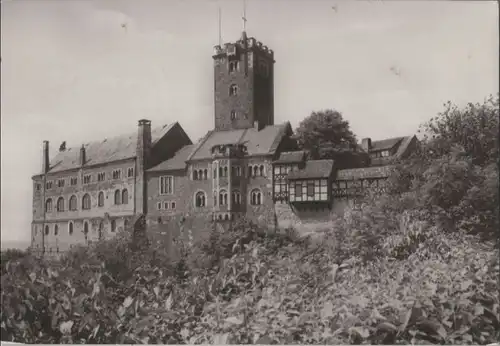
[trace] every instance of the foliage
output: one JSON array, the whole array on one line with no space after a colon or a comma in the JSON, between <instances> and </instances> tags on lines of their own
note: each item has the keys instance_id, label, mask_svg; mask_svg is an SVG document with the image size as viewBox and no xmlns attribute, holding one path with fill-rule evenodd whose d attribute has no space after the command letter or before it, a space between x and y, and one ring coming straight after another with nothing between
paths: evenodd
<instances>
[{"instance_id":1,"label":"foliage","mask_svg":"<svg viewBox=\"0 0 500 346\"><path fill-rule=\"evenodd\" d=\"M314 112L300 123L296 130L295 137L300 148L309 152L314 159L335 159L337 168L349 168L364 167L369 161L369 156L358 148L356 137L350 128L348 121L343 119L342 114L333 110L323 110L325 111Z\"/></svg>"},{"instance_id":2,"label":"foliage","mask_svg":"<svg viewBox=\"0 0 500 346\"><path fill-rule=\"evenodd\" d=\"M6 263L12 260L14 260L22 258L28 255L28 251L24 251L19 249L7 249L1 251L1 258L0 262L1 268L1 274L5 273L6 267Z\"/></svg>"}]
</instances>

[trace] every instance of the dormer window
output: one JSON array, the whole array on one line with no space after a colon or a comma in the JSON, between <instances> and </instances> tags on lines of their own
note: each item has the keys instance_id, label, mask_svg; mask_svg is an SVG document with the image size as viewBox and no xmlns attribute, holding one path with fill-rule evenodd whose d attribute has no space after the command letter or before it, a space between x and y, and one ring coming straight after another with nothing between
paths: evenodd
<instances>
[{"instance_id":1,"label":"dormer window","mask_svg":"<svg viewBox=\"0 0 500 346\"><path fill-rule=\"evenodd\" d=\"M232 96L236 96L238 92L238 88L236 84L232 84L229 88L229 95Z\"/></svg>"}]
</instances>

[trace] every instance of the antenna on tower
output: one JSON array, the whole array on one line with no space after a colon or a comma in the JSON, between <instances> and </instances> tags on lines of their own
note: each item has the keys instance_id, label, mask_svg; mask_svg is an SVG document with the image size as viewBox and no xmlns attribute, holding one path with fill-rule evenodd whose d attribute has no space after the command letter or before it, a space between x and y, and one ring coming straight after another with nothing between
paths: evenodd
<instances>
[{"instance_id":1,"label":"antenna on tower","mask_svg":"<svg viewBox=\"0 0 500 346\"><path fill-rule=\"evenodd\" d=\"M221 8L219 5L218 10L218 28L219 42L219 46L223 45L222 44L222 40L221 27Z\"/></svg>"},{"instance_id":2,"label":"antenna on tower","mask_svg":"<svg viewBox=\"0 0 500 346\"><path fill-rule=\"evenodd\" d=\"M246 20L247 22L246 13L246 2L247 1L243 0L243 14L242 18L243 22L243 30L245 33L246 29Z\"/></svg>"}]
</instances>

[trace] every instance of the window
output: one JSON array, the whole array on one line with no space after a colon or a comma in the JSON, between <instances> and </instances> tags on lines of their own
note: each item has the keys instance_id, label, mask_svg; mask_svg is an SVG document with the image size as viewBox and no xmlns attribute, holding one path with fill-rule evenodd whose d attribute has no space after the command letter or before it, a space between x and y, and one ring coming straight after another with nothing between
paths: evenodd
<instances>
[{"instance_id":1,"label":"window","mask_svg":"<svg viewBox=\"0 0 500 346\"><path fill-rule=\"evenodd\" d=\"M101 182L105 180L105 172L100 172L102 173L98 173L97 178L98 182Z\"/></svg>"},{"instance_id":2,"label":"window","mask_svg":"<svg viewBox=\"0 0 500 346\"><path fill-rule=\"evenodd\" d=\"M125 189L122 192L122 199L121 199L123 204L128 204L128 191L129 190Z\"/></svg>"},{"instance_id":3,"label":"window","mask_svg":"<svg viewBox=\"0 0 500 346\"><path fill-rule=\"evenodd\" d=\"M45 235L49 235L49 227L47 224L45 227Z\"/></svg>"},{"instance_id":4,"label":"window","mask_svg":"<svg viewBox=\"0 0 500 346\"><path fill-rule=\"evenodd\" d=\"M41 190L41 184L37 183L36 186L36 190L39 191Z\"/></svg>"},{"instance_id":5,"label":"window","mask_svg":"<svg viewBox=\"0 0 500 346\"><path fill-rule=\"evenodd\" d=\"M121 179L121 170L119 169L117 169L112 172L112 177L114 180L119 179Z\"/></svg>"},{"instance_id":6,"label":"window","mask_svg":"<svg viewBox=\"0 0 500 346\"><path fill-rule=\"evenodd\" d=\"M230 112L230 116L231 120L235 120L236 118L236 111L233 110Z\"/></svg>"},{"instance_id":7,"label":"window","mask_svg":"<svg viewBox=\"0 0 500 346\"><path fill-rule=\"evenodd\" d=\"M234 72L238 70L238 68L239 62L237 61L230 61L229 64L229 72Z\"/></svg>"},{"instance_id":8,"label":"window","mask_svg":"<svg viewBox=\"0 0 500 346\"><path fill-rule=\"evenodd\" d=\"M63 179L59 179L57 184L59 188L60 187L64 187L65 185L65 180Z\"/></svg>"},{"instance_id":9,"label":"window","mask_svg":"<svg viewBox=\"0 0 500 346\"><path fill-rule=\"evenodd\" d=\"M171 202L171 209L175 209L176 207L176 202Z\"/></svg>"},{"instance_id":10,"label":"window","mask_svg":"<svg viewBox=\"0 0 500 346\"><path fill-rule=\"evenodd\" d=\"M206 180L208 179L208 169L204 169L203 172L203 179Z\"/></svg>"},{"instance_id":11,"label":"window","mask_svg":"<svg viewBox=\"0 0 500 346\"><path fill-rule=\"evenodd\" d=\"M232 168L234 168L232 171L232 172L234 176L239 177L241 176L241 168L240 166L236 166Z\"/></svg>"},{"instance_id":12,"label":"window","mask_svg":"<svg viewBox=\"0 0 500 346\"><path fill-rule=\"evenodd\" d=\"M73 222L70 221L68 225L68 234L71 235L73 234L74 230L74 226Z\"/></svg>"},{"instance_id":13,"label":"window","mask_svg":"<svg viewBox=\"0 0 500 346\"><path fill-rule=\"evenodd\" d=\"M253 205L261 205L262 203L262 194L259 189L255 189L251 191L250 198L250 204Z\"/></svg>"},{"instance_id":14,"label":"window","mask_svg":"<svg viewBox=\"0 0 500 346\"><path fill-rule=\"evenodd\" d=\"M77 210L77 197L74 195L70 197L69 204L69 209L70 211L74 211Z\"/></svg>"},{"instance_id":15,"label":"window","mask_svg":"<svg viewBox=\"0 0 500 346\"><path fill-rule=\"evenodd\" d=\"M135 168L131 167L127 169L127 177L134 177L134 169Z\"/></svg>"},{"instance_id":16,"label":"window","mask_svg":"<svg viewBox=\"0 0 500 346\"><path fill-rule=\"evenodd\" d=\"M57 223L54 227L54 235L58 235L58 226Z\"/></svg>"},{"instance_id":17,"label":"window","mask_svg":"<svg viewBox=\"0 0 500 346\"><path fill-rule=\"evenodd\" d=\"M241 196L240 192L236 191L235 190L232 194L232 202L236 205L240 205L241 203Z\"/></svg>"},{"instance_id":18,"label":"window","mask_svg":"<svg viewBox=\"0 0 500 346\"><path fill-rule=\"evenodd\" d=\"M57 205L56 205L58 213L59 212L63 212L64 210L64 199L63 197L59 197L57 201Z\"/></svg>"},{"instance_id":19,"label":"window","mask_svg":"<svg viewBox=\"0 0 500 346\"><path fill-rule=\"evenodd\" d=\"M87 221L85 221L84 224L84 231L83 231L85 235L87 235L89 231L89 226Z\"/></svg>"},{"instance_id":20,"label":"window","mask_svg":"<svg viewBox=\"0 0 500 346\"><path fill-rule=\"evenodd\" d=\"M258 176L259 168L258 166L253 166L253 175L254 177Z\"/></svg>"},{"instance_id":21,"label":"window","mask_svg":"<svg viewBox=\"0 0 500 346\"><path fill-rule=\"evenodd\" d=\"M193 180L198 180L198 172L199 171L195 170L193 172Z\"/></svg>"},{"instance_id":22,"label":"window","mask_svg":"<svg viewBox=\"0 0 500 346\"><path fill-rule=\"evenodd\" d=\"M217 170L215 167L213 170L213 178L215 179L217 176Z\"/></svg>"},{"instance_id":23,"label":"window","mask_svg":"<svg viewBox=\"0 0 500 346\"><path fill-rule=\"evenodd\" d=\"M160 217L158 217L157 222L158 224L162 224L162 218Z\"/></svg>"},{"instance_id":24,"label":"window","mask_svg":"<svg viewBox=\"0 0 500 346\"><path fill-rule=\"evenodd\" d=\"M226 165L223 169L223 176L226 177L228 176L228 168Z\"/></svg>"},{"instance_id":25,"label":"window","mask_svg":"<svg viewBox=\"0 0 500 346\"><path fill-rule=\"evenodd\" d=\"M114 204L117 205L121 204L121 194L120 190L115 190L114 197Z\"/></svg>"},{"instance_id":26,"label":"window","mask_svg":"<svg viewBox=\"0 0 500 346\"><path fill-rule=\"evenodd\" d=\"M174 187L173 184L173 177L171 176L161 176L160 179L159 184L160 182L160 194L163 195L168 194L172 194L173 192Z\"/></svg>"},{"instance_id":27,"label":"window","mask_svg":"<svg viewBox=\"0 0 500 346\"><path fill-rule=\"evenodd\" d=\"M296 182L295 185L295 197L302 197L302 183L300 182Z\"/></svg>"},{"instance_id":28,"label":"window","mask_svg":"<svg viewBox=\"0 0 500 346\"><path fill-rule=\"evenodd\" d=\"M91 199L89 194L85 194L82 198L82 209L85 210L90 210L91 208Z\"/></svg>"},{"instance_id":29,"label":"window","mask_svg":"<svg viewBox=\"0 0 500 346\"><path fill-rule=\"evenodd\" d=\"M52 187L52 181L47 181L46 184L46 189L51 189Z\"/></svg>"},{"instance_id":30,"label":"window","mask_svg":"<svg viewBox=\"0 0 500 346\"><path fill-rule=\"evenodd\" d=\"M204 207L206 204L206 197L204 192L202 191L200 191L196 193L195 198L195 206L198 207Z\"/></svg>"},{"instance_id":31,"label":"window","mask_svg":"<svg viewBox=\"0 0 500 346\"><path fill-rule=\"evenodd\" d=\"M48 198L45 204L45 212L51 212L52 210L52 199Z\"/></svg>"},{"instance_id":32,"label":"window","mask_svg":"<svg viewBox=\"0 0 500 346\"><path fill-rule=\"evenodd\" d=\"M382 151L382 157L389 157L390 155L389 151L385 150L386 151Z\"/></svg>"},{"instance_id":33,"label":"window","mask_svg":"<svg viewBox=\"0 0 500 346\"><path fill-rule=\"evenodd\" d=\"M259 167L259 174L260 176L264 176L264 167L265 166L261 165Z\"/></svg>"},{"instance_id":34,"label":"window","mask_svg":"<svg viewBox=\"0 0 500 346\"><path fill-rule=\"evenodd\" d=\"M115 232L116 230L116 220L112 219L114 220L111 220L111 232Z\"/></svg>"},{"instance_id":35,"label":"window","mask_svg":"<svg viewBox=\"0 0 500 346\"><path fill-rule=\"evenodd\" d=\"M168 210L169 208L169 203L168 202L164 202L163 206L165 210Z\"/></svg>"},{"instance_id":36,"label":"window","mask_svg":"<svg viewBox=\"0 0 500 346\"><path fill-rule=\"evenodd\" d=\"M162 208L162 204L163 203L159 202L157 204L157 210L161 210Z\"/></svg>"},{"instance_id":37,"label":"window","mask_svg":"<svg viewBox=\"0 0 500 346\"><path fill-rule=\"evenodd\" d=\"M125 219L124 222L124 227L127 228L129 224L129 223L128 219Z\"/></svg>"},{"instance_id":38,"label":"window","mask_svg":"<svg viewBox=\"0 0 500 346\"><path fill-rule=\"evenodd\" d=\"M307 185L307 196L310 197L314 197L315 193L315 188L314 190L315 184L314 186L314 181L312 182L308 182Z\"/></svg>"},{"instance_id":39,"label":"window","mask_svg":"<svg viewBox=\"0 0 500 346\"><path fill-rule=\"evenodd\" d=\"M228 199L228 195L226 191L225 190L221 190L219 193L219 201L220 205L226 205L228 204L227 197Z\"/></svg>"},{"instance_id":40,"label":"window","mask_svg":"<svg viewBox=\"0 0 500 346\"><path fill-rule=\"evenodd\" d=\"M78 181L77 177L71 177L70 180L70 185L73 186L77 185L77 181Z\"/></svg>"},{"instance_id":41,"label":"window","mask_svg":"<svg viewBox=\"0 0 500 346\"><path fill-rule=\"evenodd\" d=\"M238 88L236 84L232 84L231 86L230 84L229 91L229 95L232 96L236 96L238 92Z\"/></svg>"},{"instance_id":42,"label":"window","mask_svg":"<svg viewBox=\"0 0 500 346\"><path fill-rule=\"evenodd\" d=\"M104 194L101 190L101 192L99 192L98 197L98 207L103 207L104 205Z\"/></svg>"},{"instance_id":43,"label":"window","mask_svg":"<svg viewBox=\"0 0 500 346\"><path fill-rule=\"evenodd\" d=\"M91 175L85 175L83 178L83 183L86 184L90 184L91 180Z\"/></svg>"}]
</instances>

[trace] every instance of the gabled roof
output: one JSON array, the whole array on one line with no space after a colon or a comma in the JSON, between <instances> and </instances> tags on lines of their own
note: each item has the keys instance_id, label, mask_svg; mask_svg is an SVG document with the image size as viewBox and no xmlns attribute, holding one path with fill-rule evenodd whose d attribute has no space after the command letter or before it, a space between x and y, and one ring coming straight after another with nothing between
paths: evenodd
<instances>
[{"instance_id":1,"label":"gabled roof","mask_svg":"<svg viewBox=\"0 0 500 346\"><path fill-rule=\"evenodd\" d=\"M196 146L195 144L190 144L192 145L187 145L177 151L173 157L167 160L148 170L148 172L158 172L163 171L180 170L184 170L186 167L186 161L188 157Z\"/></svg>"},{"instance_id":2,"label":"gabled roof","mask_svg":"<svg viewBox=\"0 0 500 346\"><path fill-rule=\"evenodd\" d=\"M289 172L288 177L289 180L305 179L322 178L328 178L332 173L334 161L325 159L323 160L310 160L306 161L305 166L303 169L296 170Z\"/></svg>"},{"instance_id":3,"label":"gabled roof","mask_svg":"<svg viewBox=\"0 0 500 346\"><path fill-rule=\"evenodd\" d=\"M295 151L291 152L282 152L277 160L274 161L274 163L280 164L280 163L284 164L289 163L298 163L304 161L304 160L306 153L305 151Z\"/></svg>"},{"instance_id":4,"label":"gabled roof","mask_svg":"<svg viewBox=\"0 0 500 346\"><path fill-rule=\"evenodd\" d=\"M409 137L393 137L395 138L390 138L382 140L376 141L372 141L370 149L370 151L388 150L393 148L400 143L403 139L407 138Z\"/></svg>"},{"instance_id":5,"label":"gabled roof","mask_svg":"<svg viewBox=\"0 0 500 346\"><path fill-rule=\"evenodd\" d=\"M99 141L94 141L84 144L86 151L86 165L93 165L134 158L136 157L137 141L137 131L129 134L116 136L111 138L107 138ZM66 149L65 151L58 152L54 158L50 162L50 168L49 173L59 172L72 169L79 168L79 160L80 146ZM153 146L172 129L176 123L165 125L152 129L151 134Z\"/></svg>"},{"instance_id":6,"label":"gabled roof","mask_svg":"<svg viewBox=\"0 0 500 346\"><path fill-rule=\"evenodd\" d=\"M291 128L289 121L283 124L267 126L260 130L253 128L233 130L215 131L209 131L205 137L201 140L186 161L207 159L212 157L211 150L214 145L235 144L245 144L247 148L248 156L266 155L274 153L283 138Z\"/></svg>"}]
</instances>

